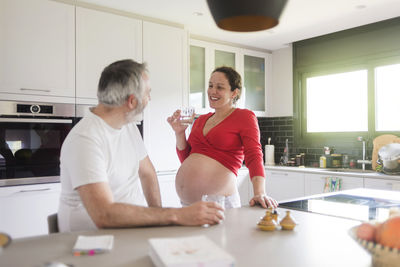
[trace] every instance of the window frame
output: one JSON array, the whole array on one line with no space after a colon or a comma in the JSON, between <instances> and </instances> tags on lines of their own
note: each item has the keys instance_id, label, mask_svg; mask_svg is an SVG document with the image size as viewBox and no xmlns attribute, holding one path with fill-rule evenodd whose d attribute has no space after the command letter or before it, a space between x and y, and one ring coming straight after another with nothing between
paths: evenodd
<instances>
[{"instance_id":1,"label":"window frame","mask_svg":"<svg viewBox=\"0 0 400 267\"><path fill-rule=\"evenodd\" d=\"M319 146L334 145L338 143L353 143L356 138L361 136L369 141L380 135L387 134L392 134L400 136L400 131L376 131L375 128L376 113L375 108L375 68L381 66L396 64L400 64L400 60L399 51L393 51L391 52L373 55L345 62L338 62L330 64L321 64L309 67L299 68L294 71L294 120L295 138L297 145L314 146ZM325 132L311 133L307 132L307 112L306 79L312 77L353 71L362 69L367 69L368 104L368 131L364 132Z\"/></svg>"}]
</instances>

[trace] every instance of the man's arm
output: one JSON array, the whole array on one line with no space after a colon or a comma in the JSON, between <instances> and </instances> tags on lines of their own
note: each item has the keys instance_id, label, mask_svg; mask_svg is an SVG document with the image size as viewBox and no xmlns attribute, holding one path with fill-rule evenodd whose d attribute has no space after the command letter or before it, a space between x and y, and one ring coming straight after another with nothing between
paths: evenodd
<instances>
[{"instance_id":1,"label":"man's arm","mask_svg":"<svg viewBox=\"0 0 400 267\"><path fill-rule=\"evenodd\" d=\"M120 203L114 202L110 187L107 182L100 182L85 185L78 187L77 190L88 213L97 227L102 228L131 227L137 226L160 225L180 224L181 225L192 225L215 224L223 220L223 216L219 211L224 209L213 202L198 202L189 207L179 208L142 207L124 203Z\"/></svg>"},{"instance_id":2,"label":"man's arm","mask_svg":"<svg viewBox=\"0 0 400 267\"><path fill-rule=\"evenodd\" d=\"M153 207L161 207L161 199L159 186L155 169L153 165L148 156L147 156L142 160L140 161L139 168L139 175L141 182L144 194L148 204L148 206Z\"/></svg>"}]
</instances>

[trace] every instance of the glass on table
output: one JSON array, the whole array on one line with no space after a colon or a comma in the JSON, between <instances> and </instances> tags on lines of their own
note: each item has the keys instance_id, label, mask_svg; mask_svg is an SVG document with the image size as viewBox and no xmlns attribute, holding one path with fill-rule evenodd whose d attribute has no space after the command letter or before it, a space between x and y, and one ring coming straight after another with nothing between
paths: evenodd
<instances>
[{"instance_id":1,"label":"glass on table","mask_svg":"<svg viewBox=\"0 0 400 267\"><path fill-rule=\"evenodd\" d=\"M221 195L217 195L209 194L210 195L206 194L208 195L202 195L202 196L201 200L207 202L214 202L218 204L223 208L225 209L225 196ZM209 227L209 224L204 224L203 227ZM222 215L223 216L224 216L224 212L223 211L219 211ZM222 221L218 222L221 223Z\"/></svg>"}]
</instances>

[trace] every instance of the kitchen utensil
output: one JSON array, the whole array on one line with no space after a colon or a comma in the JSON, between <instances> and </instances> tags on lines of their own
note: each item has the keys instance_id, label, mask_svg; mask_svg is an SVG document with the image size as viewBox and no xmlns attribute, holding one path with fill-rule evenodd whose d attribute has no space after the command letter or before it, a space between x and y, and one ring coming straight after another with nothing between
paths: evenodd
<instances>
[{"instance_id":1,"label":"kitchen utensil","mask_svg":"<svg viewBox=\"0 0 400 267\"><path fill-rule=\"evenodd\" d=\"M378 153L379 159L378 161L382 162L383 166L383 172L389 174L391 174L400 173L400 144L398 143L391 143L393 144L388 144L380 148L380 149Z\"/></svg>"},{"instance_id":2,"label":"kitchen utensil","mask_svg":"<svg viewBox=\"0 0 400 267\"><path fill-rule=\"evenodd\" d=\"M394 135L386 134L387 135L382 135L377 137L373 140L373 144L372 163L372 169L375 170L376 170L377 163L378 157L378 152L382 146L392 143L400 143L400 138Z\"/></svg>"}]
</instances>

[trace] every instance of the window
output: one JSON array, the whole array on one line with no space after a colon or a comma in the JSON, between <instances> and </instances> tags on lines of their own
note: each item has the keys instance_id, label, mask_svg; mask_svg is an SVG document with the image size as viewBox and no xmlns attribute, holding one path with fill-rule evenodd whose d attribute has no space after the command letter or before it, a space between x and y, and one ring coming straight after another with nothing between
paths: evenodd
<instances>
[{"instance_id":1,"label":"window","mask_svg":"<svg viewBox=\"0 0 400 267\"><path fill-rule=\"evenodd\" d=\"M306 105L307 127L307 132L353 132L368 131L368 104L367 70L360 70L356 71L312 77L306 79Z\"/></svg>"},{"instance_id":2,"label":"window","mask_svg":"<svg viewBox=\"0 0 400 267\"><path fill-rule=\"evenodd\" d=\"M375 68L375 95L376 117L376 131L400 131L400 102L400 64L396 64L394 65L382 66Z\"/></svg>"}]
</instances>

